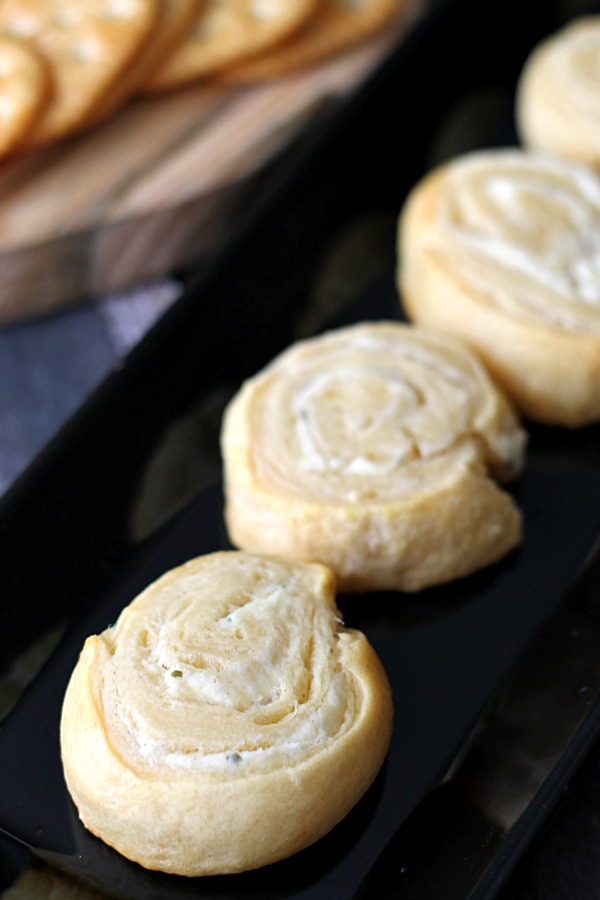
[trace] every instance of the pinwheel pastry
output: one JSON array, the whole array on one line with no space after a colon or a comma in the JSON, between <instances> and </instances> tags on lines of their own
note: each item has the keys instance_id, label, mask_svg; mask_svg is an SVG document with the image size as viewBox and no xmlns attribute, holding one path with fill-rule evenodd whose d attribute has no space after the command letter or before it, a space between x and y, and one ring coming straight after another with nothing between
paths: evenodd
<instances>
[{"instance_id":1,"label":"pinwheel pastry","mask_svg":"<svg viewBox=\"0 0 600 900\"><path fill-rule=\"evenodd\" d=\"M518 83L515 112L518 132L523 145L531 150L545 151L600 168L600 15L578 18L536 46L527 60Z\"/></svg>"},{"instance_id":2,"label":"pinwheel pastry","mask_svg":"<svg viewBox=\"0 0 600 900\"><path fill-rule=\"evenodd\" d=\"M507 400L493 384L475 357L455 339L397 322L362 323L296 343L240 388L225 411L222 434L227 527L232 542L238 547L324 563L334 570L341 591L354 592L383 589L414 591L468 574L501 558L521 540L521 517L512 497L495 482L515 476L523 463L524 435Z\"/></svg>"},{"instance_id":3,"label":"pinwheel pastry","mask_svg":"<svg viewBox=\"0 0 600 900\"><path fill-rule=\"evenodd\" d=\"M412 189L401 212L398 230L398 287L405 312L414 322L455 334L474 350L522 412L533 420L561 426L579 427L600 418L600 181L588 166L510 148L477 152L462 156L435 169Z\"/></svg>"},{"instance_id":4,"label":"pinwheel pastry","mask_svg":"<svg viewBox=\"0 0 600 900\"><path fill-rule=\"evenodd\" d=\"M143 592L122 613L114 626L86 641L67 688L61 718L61 748L66 783L85 826L125 856L146 867L189 876L231 873L251 869L282 859L316 841L344 817L372 783L387 754L392 726L392 703L389 682L374 650L362 633L344 628L335 605L333 575L324 567L229 551L201 556L167 573Z\"/></svg>"}]
</instances>

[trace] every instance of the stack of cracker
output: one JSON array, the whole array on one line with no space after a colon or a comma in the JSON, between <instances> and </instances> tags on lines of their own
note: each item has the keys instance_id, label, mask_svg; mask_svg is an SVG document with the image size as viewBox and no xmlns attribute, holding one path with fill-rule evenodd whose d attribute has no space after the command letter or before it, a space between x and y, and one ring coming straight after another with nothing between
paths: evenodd
<instances>
[{"instance_id":1,"label":"stack of cracker","mask_svg":"<svg viewBox=\"0 0 600 900\"><path fill-rule=\"evenodd\" d=\"M0 0L0 157L23 153L53 143L104 121L133 97L160 94L206 79L239 84L273 78L327 58L374 34L401 12L405 0L227 0L86 0L85 5L78 0Z\"/></svg>"}]
</instances>

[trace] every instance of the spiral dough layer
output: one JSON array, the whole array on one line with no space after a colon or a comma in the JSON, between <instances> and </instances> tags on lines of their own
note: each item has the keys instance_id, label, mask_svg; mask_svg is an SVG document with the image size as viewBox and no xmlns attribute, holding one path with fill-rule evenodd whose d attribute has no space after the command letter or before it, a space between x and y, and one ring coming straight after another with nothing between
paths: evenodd
<instances>
[{"instance_id":1,"label":"spiral dough layer","mask_svg":"<svg viewBox=\"0 0 600 900\"><path fill-rule=\"evenodd\" d=\"M547 152L600 169L600 15L577 18L536 46L527 60L518 83L515 113L518 130L523 145L530 150Z\"/></svg>"},{"instance_id":2,"label":"spiral dough layer","mask_svg":"<svg viewBox=\"0 0 600 900\"><path fill-rule=\"evenodd\" d=\"M398 232L398 286L405 311L414 322L446 331L460 337L477 353L522 411L533 419L559 425L578 426L600 418L600 180L586 166L512 149L471 153L435 170L414 187L401 213Z\"/></svg>"},{"instance_id":3,"label":"spiral dough layer","mask_svg":"<svg viewBox=\"0 0 600 900\"><path fill-rule=\"evenodd\" d=\"M231 551L198 558L164 575L124 610L115 626L87 640L66 692L61 723L63 765L68 788L86 827L127 857L147 867L185 875L219 874L251 869L290 855L325 834L348 812L375 778L387 751L391 733L392 707L389 683L373 650L362 633L344 628L335 605L333 576L327 568Z\"/></svg>"},{"instance_id":4,"label":"spiral dough layer","mask_svg":"<svg viewBox=\"0 0 600 900\"><path fill-rule=\"evenodd\" d=\"M242 548L324 563L334 569L341 591L363 591L377 589L415 590L469 573L500 558L520 540L520 516L511 498L489 476L490 471L501 480L514 476L523 464L524 435L511 408L474 357L456 341L399 322L361 323L294 345L243 386L227 408L222 433L226 499L226 522L233 543Z\"/></svg>"}]
</instances>

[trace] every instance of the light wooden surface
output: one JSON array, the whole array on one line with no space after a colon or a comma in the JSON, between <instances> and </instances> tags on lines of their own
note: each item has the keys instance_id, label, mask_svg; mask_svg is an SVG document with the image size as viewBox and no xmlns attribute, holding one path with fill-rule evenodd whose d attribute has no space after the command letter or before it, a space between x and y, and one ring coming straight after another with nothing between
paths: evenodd
<instances>
[{"instance_id":1,"label":"light wooden surface","mask_svg":"<svg viewBox=\"0 0 600 900\"><path fill-rule=\"evenodd\" d=\"M405 34L415 15L407 10L393 30L315 69L266 84L237 89L205 84L160 98L135 102L110 121L83 136L0 166L0 324L38 315L70 303L160 277L211 252L225 236L244 183L301 132L324 103L355 90Z\"/></svg>"}]
</instances>

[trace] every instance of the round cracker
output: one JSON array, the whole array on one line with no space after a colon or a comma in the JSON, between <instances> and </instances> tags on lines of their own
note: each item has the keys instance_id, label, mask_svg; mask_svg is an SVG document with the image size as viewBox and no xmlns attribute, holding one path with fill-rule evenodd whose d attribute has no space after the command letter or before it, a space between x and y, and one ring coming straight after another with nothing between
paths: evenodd
<instances>
[{"instance_id":1,"label":"round cracker","mask_svg":"<svg viewBox=\"0 0 600 900\"><path fill-rule=\"evenodd\" d=\"M144 89L148 94L176 88L198 80L272 47L292 34L302 26L318 6L319 0L206 0L202 8L183 42L156 75L147 82Z\"/></svg>"},{"instance_id":2,"label":"round cracker","mask_svg":"<svg viewBox=\"0 0 600 900\"><path fill-rule=\"evenodd\" d=\"M203 0L161 0L157 25L140 54L97 110L96 120L100 120L105 118L132 96L164 63L171 53L180 45L200 9Z\"/></svg>"},{"instance_id":3,"label":"round cracker","mask_svg":"<svg viewBox=\"0 0 600 900\"><path fill-rule=\"evenodd\" d=\"M27 136L25 144L27 149L49 143L86 126L93 117L95 110L141 48L154 27L158 17L158 0L70 0L4 0L0 5L0 35L29 40L49 64L53 82L52 100Z\"/></svg>"},{"instance_id":4,"label":"round cracker","mask_svg":"<svg viewBox=\"0 0 600 900\"><path fill-rule=\"evenodd\" d=\"M221 81L236 83L244 83L272 79L320 62L340 52L373 35L393 19L395 15L401 14L405 5L404 0L323 0L317 11L293 38L282 43L267 53L224 72L219 75Z\"/></svg>"},{"instance_id":5,"label":"round cracker","mask_svg":"<svg viewBox=\"0 0 600 900\"><path fill-rule=\"evenodd\" d=\"M19 40L8 38L0 38L0 157L5 156L15 149L23 137L32 126L48 93L50 82L48 70L44 62L29 45Z\"/></svg>"}]
</instances>

